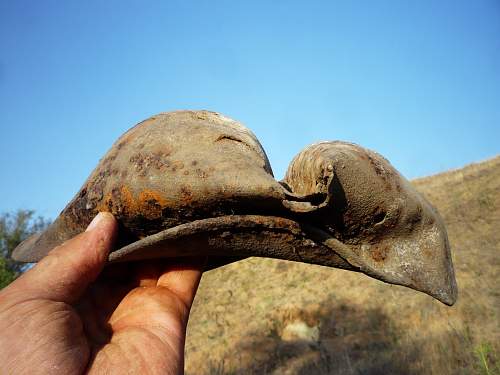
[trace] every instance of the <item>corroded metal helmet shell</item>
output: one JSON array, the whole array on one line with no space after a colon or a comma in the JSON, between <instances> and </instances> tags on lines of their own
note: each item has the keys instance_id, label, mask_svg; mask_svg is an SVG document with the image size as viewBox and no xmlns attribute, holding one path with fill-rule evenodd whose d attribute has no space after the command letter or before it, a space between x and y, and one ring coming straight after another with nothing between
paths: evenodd
<instances>
[{"instance_id":1,"label":"corroded metal helmet shell","mask_svg":"<svg viewBox=\"0 0 500 375\"><path fill-rule=\"evenodd\" d=\"M449 304L456 300L457 289L446 230L443 221L437 212L387 160L377 153L351 143L341 142L321 142L308 147L296 156L288 169L284 182L295 194L307 196L315 195L324 197L324 201L319 204L320 209L306 222L313 227L309 236L331 248L350 264L369 275L387 282L407 286L427 293ZM326 231L326 236L318 231Z\"/></svg>"},{"instance_id":2,"label":"corroded metal helmet shell","mask_svg":"<svg viewBox=\"0 0 500 375\"><path fill-rule=\"evenodd\" d=\"M294 158L283 181L279 182L274 179L267 156L253 133L238 122L216 113L205 111L179 111L154 116L131 129L122 136L99 163L79 192L47 230L26 240L14 251L13 258L20 261L38 261L54 247L84 230L98 211L110 211L120 223L118 248L110 254L110 261L127 261L163 257L208 255L211 267L249 256L264 256L312 263L358 271L388 282L407 286L427 293L448 304L453 304L456 298L456 286L445 227L440 217L428 202L380 155L353 144L342 142L323 142L308 147Z\"/></svg>"}]
</instances>

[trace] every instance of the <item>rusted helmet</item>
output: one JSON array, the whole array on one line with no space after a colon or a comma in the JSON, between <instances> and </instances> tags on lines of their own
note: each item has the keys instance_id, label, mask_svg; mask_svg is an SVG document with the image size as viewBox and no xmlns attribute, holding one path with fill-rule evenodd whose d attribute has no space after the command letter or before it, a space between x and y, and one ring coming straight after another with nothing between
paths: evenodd
<instances>
[{"instance_id":1,"label":"rusted helmet","mask_svg":"<svg viewBox=\"0 0 500 375\"><path fill-rule=\"evenodd\" d=\"M283 181L275 181L267 156L253 133L238 122L216 113L205 111L180 111L156 115L128 130L111 148L73 199L47 229L20 244L13 254L15 261L37 262L54 247L83 231L99 211L111 212L119 222L118 247L108 256L111 262L170 257L208 255L210 268L250 256L273 257L359 271L378 279L422 291L449 305L455 303L457 291L446 231L442 220L433 207L380 155L353 144L342 142L321 142L308 147L294 158Z\"/></svg>"}]
</instances>

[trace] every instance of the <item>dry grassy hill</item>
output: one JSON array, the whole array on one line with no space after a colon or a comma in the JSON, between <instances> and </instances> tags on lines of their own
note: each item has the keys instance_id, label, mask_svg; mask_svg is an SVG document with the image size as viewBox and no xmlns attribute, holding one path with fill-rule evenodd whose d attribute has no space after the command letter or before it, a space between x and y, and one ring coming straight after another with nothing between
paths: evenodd
<instances>
[{"instance_id":1,"label":"dry grassy hill","mask_svg":"<svg viewBox=\"0 0 500 375\"><path fill-rule=\"evenodd\" d=\"M447 224L459 288L459 301L451 309L425 295L406 288L385 284L360 274L310 265L267 259L248 259L204 274L189 323L186 350L186 373L191 374L481 374L500 374L500 320L500 156L491 160L434 176L415 180L414 185L437 207Z\"/></svg>"}]
</instances>

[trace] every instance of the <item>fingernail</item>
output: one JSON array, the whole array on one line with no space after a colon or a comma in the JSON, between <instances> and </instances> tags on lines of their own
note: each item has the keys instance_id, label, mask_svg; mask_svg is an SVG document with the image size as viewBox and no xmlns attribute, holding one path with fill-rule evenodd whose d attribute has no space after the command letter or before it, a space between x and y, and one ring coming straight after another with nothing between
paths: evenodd
<instances>
[{"instance_id":1,"label":"fingernail","mask_svg":"<svg viewBox=\"0 0 500 375\"><path fill-rule=\"evenodd\" d=\"M94 218L85 230L86 232L96 228L100 223L103 219L105 215L103 212L99 212Z\"/></svg>"}]
</instances>

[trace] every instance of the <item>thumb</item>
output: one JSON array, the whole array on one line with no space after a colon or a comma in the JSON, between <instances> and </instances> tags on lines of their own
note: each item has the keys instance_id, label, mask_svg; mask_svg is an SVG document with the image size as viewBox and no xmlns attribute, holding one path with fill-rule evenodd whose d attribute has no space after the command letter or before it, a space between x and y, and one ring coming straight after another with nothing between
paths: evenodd
<instances>
[{"instance_id":1,"label":"thumb","mask_svg":"<svg viewBox=\"0 0 500 375\"><path fill-rule=\"evenodd\" d=\"M25 297L49 299L62 302L71 303L77 300L83 293L89 284L95 280L103 268L105 264L117 233L117 223L112 214L105 212L101 212L91 222L86 231L55 248L35 266L16 281L12 286L21 288Z\"/></svg>"}]
</instances>

